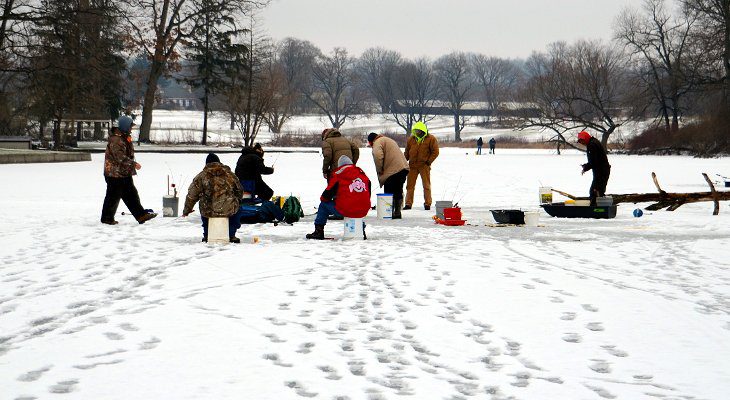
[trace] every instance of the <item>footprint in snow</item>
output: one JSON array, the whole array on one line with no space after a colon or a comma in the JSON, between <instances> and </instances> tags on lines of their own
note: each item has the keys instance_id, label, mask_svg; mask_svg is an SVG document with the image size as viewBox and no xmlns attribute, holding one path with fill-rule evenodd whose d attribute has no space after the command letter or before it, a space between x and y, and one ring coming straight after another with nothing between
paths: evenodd
<instances>
[{"instance_id":1,"label":"footprint in snow","mask_svg":"<svg viewBox=\"0 0 730 400\"><path fill-rule=\"evenodd\" d=\"M592 312L597 312L598 310L599 309L590 304L582 304L582 308L587 311Z\"/></svg>"},{"instance_id":2,"label":"footprint in snow","mask_svg":"<svg viewBox=\"0 0 730 400\"><path fill-rule=\"evenodd\" d=\"M601 322L591 322L586 325L586 327L587 329L593 331L603 331L605 330Z\"/></svg>"},{"instance_id":3,"label":"footprint in snow","mask_svg":"<svg viewBox=\"0 0 730 400\"><path fill-rule=\"evenodd\" d=\"M38 380L44 373L50 370L54 366L50 365L36 370L30 371L23 374L18 377L17 380L23 382L30 382Z\"/></svg>"},{"instance_id":4,"label":"footprint in snow","mask_svg":"<svg viewBox=\"0 0 730 400\"><path fill-rule=\"evenodd\" d=\"M75 390L75 386L80 382L74 379L68 380L59 382L55 385L49 386L49 392L56 394L65 394L73 392Z\"/></svg>"},{"instance_id":5,"label":"footprint in snow","mask_svg":"<svg viewBox=\"0 0 730 400\"><path fill-rule=\"evenodd\" d=\"M561 338L565 341L569 343L579 343L582 341L582 337L579 334L575 333L567 333Z\"/></svg>"},{"instance_id":6,"label":"footprint in snow","mask_svg":"<svg viewBox=\"0 0 730 400\"><path fill-rule=\"evenodd\" d=\"M622 350L616 349L614 345L605 345L601 347L604 349L610 354L616 357L627 357L628 353L627 352Z\"/></svg>"},{"instance_id":7,"label":"footprint in snow","mask_svg":"<svg viewBox=\"0 0 730 400\"><path fill-rule=\"evenodd\" d=\"M576 313L572 312L563 312L560 318L562 320L567 320L565 321L574 320L576 317Z\"/></svg>"},{"instance_id":8,"label":"footprint in snow","mask_svg":"<svg viewBox=\"0 0 730 400\"><path fill-rule=\"evenodd\" d=\"M611 371L610 363L606 362L608 361L598 359L594 359L592 364L588 366L590 369L596 372L604 374L606 373L610 373Z\"/></svg>"},{"instance_id":9,"label":"footprint in snow","mask_svg":"<svg viewBox=\"0 0 730 400\"><path fill-rule=\"evenodd\" d=\"M294 389L296 394L303 397L315 397L319 394L318 393L312 392L307 391L303 386L302 384L296 381L287 381L283 384L288 387Z\"/></svg>"}]
</instances>

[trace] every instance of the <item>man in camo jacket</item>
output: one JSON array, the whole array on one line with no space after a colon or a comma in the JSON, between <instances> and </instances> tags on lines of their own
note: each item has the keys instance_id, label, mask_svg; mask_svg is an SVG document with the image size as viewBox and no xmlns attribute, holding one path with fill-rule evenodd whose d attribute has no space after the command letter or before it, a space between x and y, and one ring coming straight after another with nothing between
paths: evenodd
<instances>
[{"instance_id":1,"label":"man in camo jacket","mask_svg":"<svg viewBox=\"0 0 730 400\"><path fill-rule=\"evenodd\" d=\"M206 164L203 170L193 180L188 190L182 217L186 217L193 211L193 207L198 201L203 227L203 242L207 242L208 236L208 218L225 217L229 219L229 240L233 243L241 242L235 235L240 226L240 204L243 194L243 188L238 178L229 167L221 163L219 157L213 153L209 153L206 159Z\"/></svg>"},{"instance_id":2,"label":"man in camo jacket","mask_svg":"<svg viewBox=\"0 0 730 400\"><path fill-rule=\"evenodd\" d=\"M104 170L104 175L107 187L102 210L101 220L102 224L114 225L118 224L114 217L121 199L136 219L141 225L142 224L158 215L155 213L146 211L140 202L139 195L132 178L142 166L134 160L134 150L131 135L131 128L134 124L131 118L126 115L119 118L117 127L112 128L105 153Z\"/></svg>"}]
</instances>

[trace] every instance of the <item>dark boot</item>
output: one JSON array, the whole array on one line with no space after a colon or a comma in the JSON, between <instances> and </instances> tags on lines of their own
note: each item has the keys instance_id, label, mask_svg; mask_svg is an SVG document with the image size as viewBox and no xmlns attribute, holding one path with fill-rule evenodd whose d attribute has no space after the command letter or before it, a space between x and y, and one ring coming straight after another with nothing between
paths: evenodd
<instances>
[{"instance_id":1,"label":"dark boot","mask_svg":"<svg viewBox=\"0 0 730 400\"><path fill-rule=\"evenodd\" d=\"M411 205L406 204L402 209L403 210L410 210L412 208Z\"/></svg>"},{"instance_id":2,"label":"dark boot","mask_svg":"<svg viewBox=\"0 0 730 400\"><path fill-rule=\"evenodd\" d=\"M402 207L402 200L400 201L395 203L393 207L392 215L392 219L402 219L401 209Z\"/></svg>"},{"instance_id":3,"label":"dark boot","mask_svg":"<svg viewBox=\"0 0 730 400\"><path fill-rule=\"evenodd\" d=\"M315 229L313 233L309 234L306 235L306 239L324 240L324 225L315 225Z\"/></svg>"}]
</instances>

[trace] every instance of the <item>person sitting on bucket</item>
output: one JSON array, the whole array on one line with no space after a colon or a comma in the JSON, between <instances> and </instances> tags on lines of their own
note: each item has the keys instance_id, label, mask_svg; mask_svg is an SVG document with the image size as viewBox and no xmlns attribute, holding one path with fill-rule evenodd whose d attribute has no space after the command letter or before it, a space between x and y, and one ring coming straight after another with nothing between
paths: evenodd
<instances>
[{"instance_id":1,"label":"person sitting on bucket","mask_svg":"<svg viewBox=\"0 0 730 400\"><path fill-rule=\"evenodd\" d=\"M578 142L586 147L587 158L588 162L582 165L582 174L590 170L593 170L593 180L589 192L590 206L596 206L596 197L604 196L607 184L610 174L611 167L607 159L606 151L600 141L592 136L586 131L581 131L578 135Z\"/></svg>"},{"instance_id":2,"label":"person sitting on bucket","mask_svg":"<svg viewBox=\"0 0 730 400\"><path fill-rule=\"evenodd\" d=\"M306 239L315 239L320 240L324 239L324 227L327 221L327 217L332 214L352 218L362 218L370 211L371 183L369 179L362 169L354 165L350 158L344 155L339 157L338 166L330 175L327 186L320 198L321 202L314 222L315 228L314 232L306 235Z\"/></svg>"},{"instance_id":3,"label":"person sitting on bucket","mask_svg":"<svg viewBox=\"0 0 730 400\"><path fill-rule=\"evenodd\" d=\"M226 217L229 221L229 239L231 243L240 243L240 239L235 236L241 225L240 220L240 203L243 193L243 189L239 180L229 167L221 163L219 157L213 153L209 153L206 159L206 164L203 170L193 180L188 190L182 216L187 217L193 210L194 204L199 201L203 232L203 243L208 241L208 218Z\"/></svg>"}]
</instances>

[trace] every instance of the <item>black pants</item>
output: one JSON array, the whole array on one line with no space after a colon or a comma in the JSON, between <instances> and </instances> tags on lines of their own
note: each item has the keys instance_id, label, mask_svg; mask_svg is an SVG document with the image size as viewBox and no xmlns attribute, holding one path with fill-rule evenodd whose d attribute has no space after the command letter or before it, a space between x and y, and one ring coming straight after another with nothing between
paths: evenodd
<instances>
[{"instance_id":1,"label":"black pants","mask_svg":"<svg viewBox=\"0 0 730 400\"><path fill-rule=\"evenodd\" d=\"M607 184L610 174L610 166L606 170L599 170L593 169L593 180L590 188L589 194L590 204L594 206L596 205L596 197L600 197L605 195Z\"/></svg>"},{"instance_id":2,"label":"black pants","mask_svg":"<svg viewBox=\"0 0 730 400\"><path fill-rule=\"evenodd\" d=\"M105 177L107 184L107 188L102 210L101 221L113 221L119 204L120 198L132 214L137 219L145 213L144 209L141 205L137 189L134 185L132 177L119 178Z\"/></svg>"},{"instance_id":3,"label":"black pants","mask_svg":"<svg viewBox=\"0 0 730 400\"><path fill-rule=\"evenodd\" d=\"M390 176L384 183L384 192L386 193L393 194L393 204L400 204L403 198L403 186L405 182L408 175L408 170L404 169L397 173Z\"/></svg>"},{"instance_id":4,"label":"black pants","mask_svg":"<svg viewBox=\"0 0 730 400\"><path fill-rule=\"evenodd\" d=\"M265 201L267 201L271 199L274 193L272 189L260 178L256 180L255 193L257 197Z\"/></svg>"}]
</instances>

